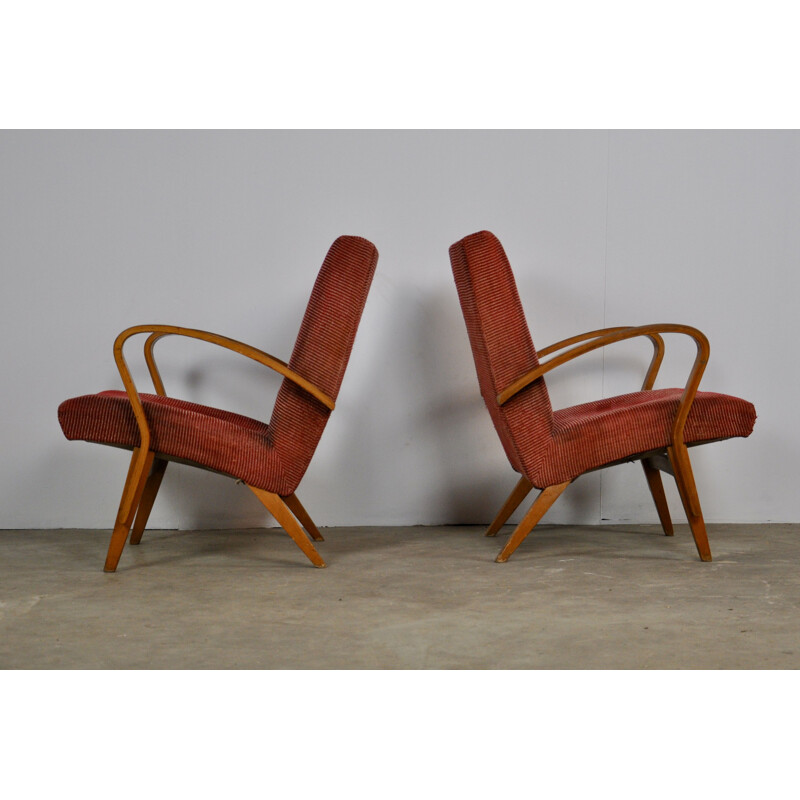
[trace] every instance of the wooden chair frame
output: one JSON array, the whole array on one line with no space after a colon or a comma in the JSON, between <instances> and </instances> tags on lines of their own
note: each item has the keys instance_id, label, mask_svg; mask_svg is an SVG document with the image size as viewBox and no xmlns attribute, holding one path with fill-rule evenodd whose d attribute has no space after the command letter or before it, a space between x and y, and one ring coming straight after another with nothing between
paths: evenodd
<instances>
[{"instance_id":1,"label":"wooden chair frame","mask_svg":"<svg viewBox=\"0 0 800 800\"><path fill-rule=\"evenodd\" d=\"M550 345L537 353L543 358L571 346L566 352L552 358L516 379L497 395L497 401L501 406L551 370L587 353L614 343L642 336L650 338L654 345L654 354L641 389L652 390L665 352L664 342L660 334L675 333L690 336L697 344L697 354L683 391L671 430L670 443L664 451L642 454L637 457L642 463L646 479L665 535L673 536L673 529L660 472L665 471L674 477L701 561L708 561L712 559L700 503L684 437L684 428L710 355L710 345L705 335L696 328L678 324L655 324L651 325L607 328L577 335ZM516 527L507 543L495 560L504 563L532 530L572 480L561 484L544 487L528 512ZM522 476L487 531L486 536L494 536L533 488L533 484Z\"/></svg>"},{"instance_id":2,"label":"wooden chair frame","mask_svg":"<svg viewBox=\"0 0 800 800\"><path fill-rule=\"evenodd\" d=\"M295 372L284 362L265 352L230 338L201 330L165 325L141 325L128 328L118 335L114 344L114 356L140 432L140 445L134 448L107 554L104 571L115 572L132 524L130 542L133 546L139 544L170 457L150 450L151 433L143 406L123 353L124 346L128 339L138 334L150 333L144 345L144 356L156 393L166 397L166 392L153 353L154 344L164 336L177 335L204 341L241 354L277 372L297 385L330 410L334 410L335 402L316 386ZM295 494L283 496L247 485L316 567L325 567L325 563L309 539L323 541L319 531Z\"/></svg>"}]
</instances>

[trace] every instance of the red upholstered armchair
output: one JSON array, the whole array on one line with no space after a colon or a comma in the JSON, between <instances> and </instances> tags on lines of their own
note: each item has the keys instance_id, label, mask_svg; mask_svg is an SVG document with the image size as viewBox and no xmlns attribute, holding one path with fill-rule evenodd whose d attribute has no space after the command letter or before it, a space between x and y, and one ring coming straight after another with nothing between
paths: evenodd
<instances>
[{"instance_id":1,"label":"red upholstered armchair","mask_svg":"<svg viewBox=\"0 0 800 800\"><path fill-rule=\"evenodd\" d=\"M322 536L294 493L309 464L335 403L379 256L373 244L360 237L342 236L333 243L318 274L289 364L262 351L226 337L197 330L165 325L139 325L123 331L114 342L114 355L126 391L107 391L65 400L57 411L65 437L125 448L133 452L105 564L105 572L115 571L131 528L131 544L139 544L168 462L177 461L221 473L245 482L316 567L326 566L308 537L322 541ZM167 397L153 354L154 343L167 335L180 335L216 344L254 360L284 376L269 424L233 413ZM156 394L141 394L135 386L123 356L123 347L130 336L147 333L143 351Z\"/></svg>"},{"instance_id":2,"label":"red upholstered armchair","mask_svg":"<svg viewBox=\"0 0 800 800\"><path fill-rule=\"evenodd\" d=\"M626 461L641 460L665 535L674 534L660 474L663 470L674 476L701 560L711 561L711 554L688 454L687 447L738 436L747 437L752 431L756 417L754 405L740 398L697 390L709 355L709 342L699 330L683 325L663 324L595 330L566 339L537 352L530 336L508 259L498 239L486 230L466 237L450 247L450 258L475 361L481 392L511 465L522 476L485 535L494 536L534 486L542 491L495 560L505 562L567 486L583 473ZM655 350L641 391L553 411L543 375L567 361L609 344L641 336L649 337ZM664 352L663 333L689 335L697 344L697 355L684 388L653 389ZM538 357L565 351L541 363Z\"/></svg>"}]
</instances>

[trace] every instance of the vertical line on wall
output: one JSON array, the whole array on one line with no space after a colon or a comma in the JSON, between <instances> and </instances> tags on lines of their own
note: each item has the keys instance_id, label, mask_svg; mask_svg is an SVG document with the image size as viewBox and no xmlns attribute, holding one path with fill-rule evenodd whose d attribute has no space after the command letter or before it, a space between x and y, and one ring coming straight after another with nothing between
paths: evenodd
<instances>
[{"instance_id":1,"label":"vertical line on wall","mask_svg":"<svg viewBox=\"0 0 800 800\"><path fill-rule=\"evenodd\" d=\"M608 222L609 212L610 155L610 146L611 130L606 132L607 148L606 159L605 194L604 244L603 265L604 269L603 278L603 304L602 325L604 329L607 325L606 315L607 301ZM600 524L603 519L603 483L604 471L600 470L599 506L598 521ZM605 399L605 348L601 348L601 396Z\"/></svg>"}]
</instances>

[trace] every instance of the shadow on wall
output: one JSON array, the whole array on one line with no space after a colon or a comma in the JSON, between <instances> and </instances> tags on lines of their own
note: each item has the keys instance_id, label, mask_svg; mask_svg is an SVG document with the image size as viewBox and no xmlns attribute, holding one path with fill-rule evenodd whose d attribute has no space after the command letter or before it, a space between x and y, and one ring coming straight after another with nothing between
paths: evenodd
<instances>
[{"instance_id":1,"label":"shadow on wall","mask_svg":"<svg viewBox=\"0 0 800 800\"><path fill-rule=\"evenodd\" d=\"M267 422L282 380L281 376L241 356L214 346L177 337L167 337L156 347L156 357L168 395L246 415ZM152 514L150 528L204 529L271 526L276 524L246 487L238 485L230 478L178 463L170 463ZM91 504L93 508L78 515L111 530L130 458L130 451L118 448L92 446L76 447L76 443L64 440L53 409L54 435L61 438L61 445L47 462L46 471L57 476L62 489L80 505ZM240 336L256 346L288 361L307 301L299 296L272 315L270 329L261 336ZM151 380L143 364L142 347L146 337L140 336L131 341L125 351L139 392L150 393L154 391ZM119 375L112 366L100 386L86 387L86 392L106 389L122 389ZM208 327L216 332L238 338L237 332L220 329L212 323Z\"/></svg>"},{"instance_id":2,"label":"shadow on wall","mask_svg":"<svg viewBox=\"0 0 800 800\"><path fill-rule=\"evenodd\" d=\"M488 524L518 479L509 464L480 394L469 341L454 286L419 287L379 280L369 298L337 405L298 493L319 525ZM282 378L243 358L206 345L189 342L191 358L186 359L181 338L161 342L158 357L169 394L268 421ZM272 526L276 524L247 489L226 478L180 464L171 464L153 512L152 527L191 529ZM129 458L128 452L104 447L109 456L98 457L65 442L54 463L48 463L47 471L68 482L72 496L103 504L99 516L111 527ZM548 522L599 523L600 472L578 479L548 516ZM565 369L563 388L551 385L555 407L599 397L601 361L588 359ZM254 344L288 360L307 299L297 296ZM638 353L620 347L608 361L615 371L630 366L630 380L638 382L650 357L646 346ZM151 391L146 371L136 379L141 391ZM549 330L541 331L547 343L578 328L548 336ZM527 501L511 520L517 521L531 503ZM102 464L112 464L116 484ZM119 387L118 374L107 386Z\"/></svg>"},{"instance_id":3,"label":"shadow on wall","mask_svg":"<svg viewBox=\"0 0 800 800\"><path fill-rule=\"evenodd\" d=\"M473 524L489 521L495 496L502 495L505 479L513 479L480 393L468 339L456 292L453 286L451 291L442 290L429 293L418 299L419 313L413 332L413 351L418 357L416 364L420 380L428 389L415 408L413 426L429 464L430 474L437 478L425 500L436 507L435 521L440 524Z\"/></svg>"},{"instance_id":4,"label":"shadow on wall","mask_svg":"<svg viewBox=\"0 0 800 800\"><path fill-rule=\"evenodd\" d=\"M169 336L159 344L158 360L166 366L161 370L169 395L230 411L268 422L282 379L280 375L240 355L206 344ZM173 462L168 469L153 512L153 527L158 527L163 519L168 519L168 526L186 530L270 526L277 525L247 487L236 484L231 478ZM263 331L260 335L243 337L249 343L288 362L308 299L297 295L271 314L269 327L258 324L243 327ZM214 331L237 338L237 334L222 330ZM185 353L191 354L189 358L178 359ZM168 367L166 359L171 356L173 360Z\"/></svg>"},{"instance_id":5,"label":"shadow on wall","mask_svg":"<svg viewBox=\"0 0 800 800\"><path fill-rule=\"evenodd\" d=\"M420 324L415 326L416 343L415 350L419 355L418 368L429 391L427 398L417 409L414 425L425 442L425 448L439 479L436 500L441 510L436 514L437 522L445 524L489 524L520 477L509 463L481 395L468 336L455 289L451 293L444 291L430 293L421 300ZM587 514L593 520L598 511L599 475L590 475L575 483L562 499L555 521L587 521ZM534 493L511 518L512 523L518 521L535 497Z\"/></svg>"}]
</instances>

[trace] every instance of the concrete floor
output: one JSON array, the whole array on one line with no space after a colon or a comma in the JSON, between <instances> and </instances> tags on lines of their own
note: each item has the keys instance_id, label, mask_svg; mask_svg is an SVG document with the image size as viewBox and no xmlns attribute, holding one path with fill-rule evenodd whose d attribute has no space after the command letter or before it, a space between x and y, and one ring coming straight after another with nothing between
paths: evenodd
<instances>
[{"instance_id":1,"label":"concrete floor","mask_svg":"<svg viewBox=\"0 0 800 800\"><path fill-rule=\"evenodd\" d=\"M710 525L713 564L700 563L687 527L676 525L676 536L667 539L656 526L539 526L505 565L492 561L510 529L490 541L479 527L347 528L323 529L326 540L318 546L329 568L315 569L280 529L233 531L147 531L140 547L126 547L116 574L102 573L108 531L0 531L0 667L7 669L274 669L677 669L682 668L797 669L800 665L800 525Z\"/></svg>"}]
</instances>

